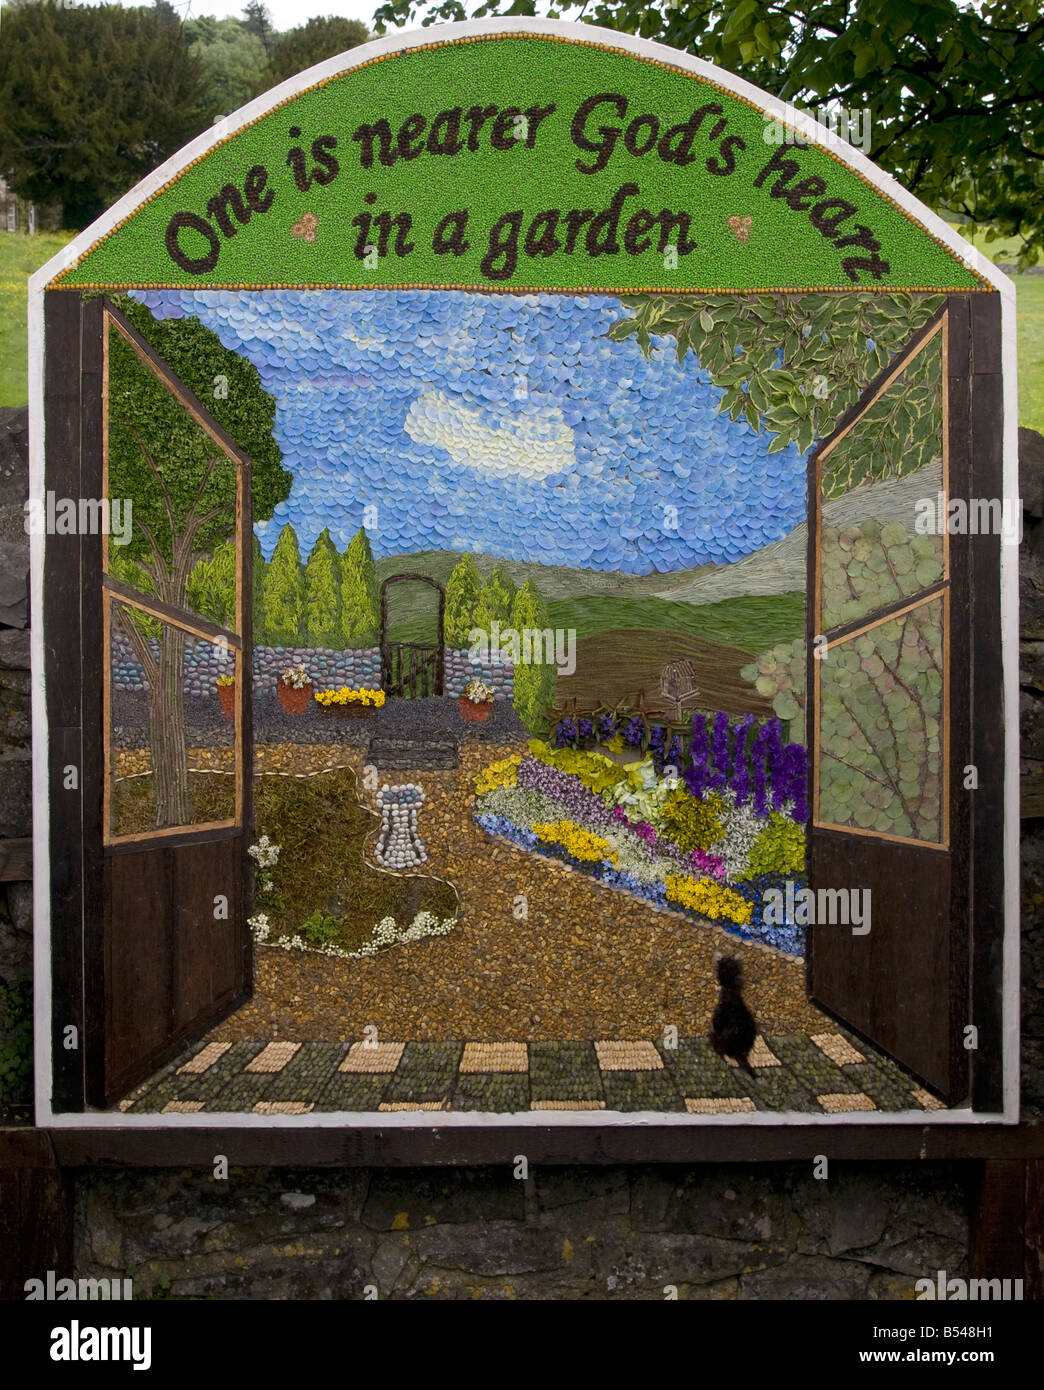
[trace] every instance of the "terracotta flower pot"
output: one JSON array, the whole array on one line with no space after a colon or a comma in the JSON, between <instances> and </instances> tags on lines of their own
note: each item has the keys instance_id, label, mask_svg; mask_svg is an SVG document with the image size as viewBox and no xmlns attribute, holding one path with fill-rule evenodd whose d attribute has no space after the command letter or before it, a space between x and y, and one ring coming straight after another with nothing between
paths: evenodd
<instances>
[{"instance_id":1,"label":"terracotta flower pot","mask_svg":"<svg viewBox=\"0 0 1044 1390\"><path fill-rule=\"evenodd\" d=\"M225 717L233 718L235 714L236 688L234 684L217 686L222 712Z\"/></svg>"},{"instance_id":2,"label":"terracotta flower pot","mask_svg":"<svg viewBox=\"0 0 1044 1390\"><path fill-rule=\"evenodd\" d=\"M279 701L283 709L288 715L295 716L303 714L308 707L312 697L313 687L311 681L299 688L288 685L279 679L276 686Z\"/></svg>"},{"instance_id":3,"label":"terracotta flower pot","mask_svg":"<svg viewBox=\"0 0 1044 1390\"><path fill-rule=\"evenodd\" d=\"M459 695L458 700L458 709L463 720L470 722L480 722L486 720L492 712L493 701L472 702L466 695Z\"/></svg>"}]
</instances>

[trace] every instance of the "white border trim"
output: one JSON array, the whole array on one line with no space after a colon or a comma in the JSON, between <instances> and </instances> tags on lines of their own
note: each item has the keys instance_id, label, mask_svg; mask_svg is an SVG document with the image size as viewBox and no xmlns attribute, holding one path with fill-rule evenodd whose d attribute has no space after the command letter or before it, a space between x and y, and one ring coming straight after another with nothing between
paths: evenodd
<instances>
[{"instance_id":1,"label":"white border trim","mask_svg":"<svg viewBox=\"0 0 1044 1390\"><path fill-rule=\"evenodd\" d=\"M526 1112L507 1116L476 1112L334 1112L296 1116L209 1113L200 1115L52 1112L50 901L48 746L44 669L43 582L44 536L30 536L33 770L35 1104L37 1125L82 1129L177 1127L182 1128L417 1128L431 1132L456 1127L531 1126L793 1125L854 1124L916 1125L1017 1123L1019 1044L1019 747L1011 732L1018 709L1018 552L1002 545L1003 694L1007 721L1005 780L1004 1111L1001 1116L960 1110L843 1113L835 1116L769 1112L700 1116L653 1112ZM303 90L384 55L489 34L545 35L608 47L666 64L707 80L797 128L810 142L830 152L893 202L1001 294L1002 312L1005 429L1003 445L1005 496L1018 497L1015 285L955 230L855 148L839 141L809 115L794 121L794 109L735 75L675 49L596 26L530 18L471 21L391 34L319 64L277 86L214 125L162 164L28 279L29 364L30 498L44 497L43 338L44 287L183 170L222 141Z\"/></svg>"}]
</instances>

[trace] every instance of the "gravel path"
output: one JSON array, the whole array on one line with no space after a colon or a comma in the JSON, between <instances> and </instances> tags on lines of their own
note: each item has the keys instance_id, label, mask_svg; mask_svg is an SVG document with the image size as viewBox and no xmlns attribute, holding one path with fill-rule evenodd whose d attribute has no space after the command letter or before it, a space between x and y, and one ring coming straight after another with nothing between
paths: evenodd
<instances>
[{"instance_id":1,"label":"gravel path","mask_svg":"<svg viewBox=\"0 0 1044 1390\"><path fill-rule=\"evenodd\" d=\"M396 946L375 957L353 962L266 947L255 950L255 998L209 1034L211 1040L282 1038L304 1041L358 1037L366 1024L376 1024L380 1038L434 1041L466 1038L479 1041L656 1038L669 1023L685 1038L705 1035L716 999L714 951L737 953L744 961L747 997L763 1034L819 1033L834 1026L806 1000L803 965L733 937L717 927L656 910L555 863L487 836L471 819L472 782L479 769L523 746L516 741L492 746L464 745L457 770L395 775L394 780L420 781L428 797L418 821L430 858L425 870L452 880L462 899L461 921L450 935ZM359 751L344 747L268 753L267 765L301 773L333 756L361 768ZM521 894L527 898L528 918L515 917Z\"/></svg>"}]
</instances>

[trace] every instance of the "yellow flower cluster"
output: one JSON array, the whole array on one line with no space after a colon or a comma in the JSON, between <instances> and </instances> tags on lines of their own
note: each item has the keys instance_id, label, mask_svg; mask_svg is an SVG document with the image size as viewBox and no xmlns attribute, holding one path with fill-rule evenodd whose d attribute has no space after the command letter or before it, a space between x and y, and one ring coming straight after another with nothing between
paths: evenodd
<instances>
[{"instance_id":1,"label":"yellow flower cluster","mask_svg":"<svg viewBox=\"0 0 1044 1390\"><path fill-rule=\"evenodd\" d=\"M598 837L569 821L562 820L554 822L534 824L532 828L540 840L561 846L576 860L586 862L597 862L606 860L615 865L617 861L617 853L611 849L608 841Z\"/></svg>"},{"instance_id":2,"label":"yellow flower cluster","mask_svg":"<svg viewBox=\"0 0 1044 1390\"><path fill-rule=\"evenodd\" d=\"M751 919L751 904L724 886L709 879L698 879L690 876L668 875L666 879L666 895L668 900L679 904L713 920L726 919L740 925L748 924Z\"/></svg>"},{"instance_id":3,"label":"yellow flower cluster","mask_svg":"<svg viewBox=\"0 0 1044 1390\"><path fill-rule=\"evenodd\" d=\"M216 684L219 687L228 687L234 685L235 681L235 677L231 675L222 675L217 677Z\"/></svg>"},{"instance_id":4,"label":"yellow flower cluster","mask_svg":"<svg viewBox=\"0 0 1044 1390\"><path fill-rule=\"evenodd\" d=\"M499 788L512 788L516 786L518 768L521 762L521 755L519 754L492 763L477 775L474 785L475 792L478 796Z\"/></svg>"},{"instance_id":5,"label":"yellow flower cluster","mask_svg":"<svg viewBox=\"0 0 1044 1390\"><path fill-rule=\"evenodd\" d=\"M313 697L319 705L326 708L354 704L379 708L385 704L385 693L378 689L360 688L356 690L345 686L337 690L330 690L315 692Z\"/></svg>"}]
</instances>

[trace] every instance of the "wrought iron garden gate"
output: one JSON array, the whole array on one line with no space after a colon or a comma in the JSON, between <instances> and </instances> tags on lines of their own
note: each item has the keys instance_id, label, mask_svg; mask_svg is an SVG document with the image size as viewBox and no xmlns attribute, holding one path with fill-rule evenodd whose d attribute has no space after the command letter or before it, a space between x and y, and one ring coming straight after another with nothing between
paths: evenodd
<instances>
[{"instance_id":1,"label":"wrought iron garden gate","mask_svg":"<svg viewBox=\"0 0 1044 1390\"><path fill-rule=\"evenodd\" d=\"M443 586L428 576L417 573L404 573L391 576L383 581L380 591L381 633L380 637L381 683L386 697L421 698L444 695L444 617L445 595ZM419 582L434 588L438 595L437 642L389 642L388 637L388 592L391 585L403 582Z\"/></svg>"}]
</instances>

